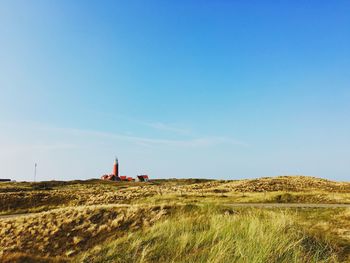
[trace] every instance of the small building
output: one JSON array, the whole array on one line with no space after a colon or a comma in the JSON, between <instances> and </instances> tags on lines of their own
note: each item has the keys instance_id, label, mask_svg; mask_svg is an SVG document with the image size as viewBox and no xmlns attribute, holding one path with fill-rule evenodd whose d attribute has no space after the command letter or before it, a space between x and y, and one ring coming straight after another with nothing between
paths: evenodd
<instances>
[{"instance_id":1,"label":"small building","mask_svg":"<svg viewBox=\"0 0 350 263\"><path fill-rule=\"evenodd\" d=\"M133 181L135 180L131 177L125 176L121 176L119 177L121 181Z\"/></svg>"},{"instance_id":2,"label":"small building","mask_svg":"<svg viewBox=\"0 0 350 263\"><path fill-rule=\"evenodd\" d=\"M148 175L137 175L136 181L141 182L148 182L149 180L149 179Z\"/></svg>"},{"instance_id":3,"label":"small building","mask_svg":"<svg viewBox=\"0 0 350 263\"><path fill-rule=\"evenodd\" d=\"M120 178L117 176L113 174L108 174L110 175L105 175L101 176L102 181L103 180L116 181L120 181Z\"/></svg>"}]
</instances>

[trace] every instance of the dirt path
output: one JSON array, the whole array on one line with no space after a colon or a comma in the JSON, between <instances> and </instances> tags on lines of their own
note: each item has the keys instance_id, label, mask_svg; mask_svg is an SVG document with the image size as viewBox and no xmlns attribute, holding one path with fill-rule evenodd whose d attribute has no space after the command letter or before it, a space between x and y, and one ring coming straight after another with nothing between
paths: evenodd
<instances>
[{"instance_id":1,"label":"dirt path","mask_svg":"<svg viewBox=\"0 0 350 263\"><path fill-rule=\"evenodd\" d=\"M232 203L228 204L223 204L224 206L239 207L246 207L265 208L350 208L350 204L324 204L304 203ZM42 213L43 212L37 212L35 213L11 214L7 215L0 215L0 220L2 219L17 218L15 217L31 216Z\"/></svg>"}]
</instances>

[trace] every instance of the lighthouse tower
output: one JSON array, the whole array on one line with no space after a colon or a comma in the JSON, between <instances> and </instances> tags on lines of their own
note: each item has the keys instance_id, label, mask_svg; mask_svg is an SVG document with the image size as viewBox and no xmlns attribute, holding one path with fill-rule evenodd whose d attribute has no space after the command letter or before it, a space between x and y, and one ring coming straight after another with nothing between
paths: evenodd
<instances>
[{"instance_id":1,"label":"lighthouse tower","mask_svg":"<svg viewBox=\"0 0 350 263\"><path fill-rule=\"evenodd\" d=\"M117 177L118 179L119 177L119 167L118 158L116 158L114 162L113 169L113 175Z\"/></svg>"}]
</instances>

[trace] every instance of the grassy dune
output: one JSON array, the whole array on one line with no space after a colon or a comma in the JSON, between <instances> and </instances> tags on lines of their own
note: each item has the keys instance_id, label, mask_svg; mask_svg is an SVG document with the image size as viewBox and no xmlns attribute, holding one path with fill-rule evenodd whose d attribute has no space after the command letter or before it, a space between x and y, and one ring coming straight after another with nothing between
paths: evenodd
<instances>
[{"instance_id":1,"label":"grassy dune","mask_svg":"<svg viewBox=\"0 0 350 263\"><path fill-rule=\"evenodd\" d=\"M295 176L289 177L263 178L254 180L222 181L190 179L186 180L156 180L149 183L123 183L105 182L97 180L64 182L18 183L0 183L0 213L5 214L37 212L29 215L7 218L0 218L0 262L251 262L350 262L350 210L345 208L299 209L284 209L230 208L224 204L237 202L306 203L350 203L350 184L330 181L316 178Z\"/></svg>"},{"instance_id":2,"label":"grassy dune","mask_svg":"<svg viewBox=\"0 0 350 263\"><path fill-rule=\"evenodd\" d=\"M294 209L274 210L246 208L235 209L209 204L207 205L155 206L144 207L112 205L86 206L54 210L30 216L0 220L0 262L195 262L344 262L350 259L347 249L350 243L335 233L325 232L315 224L322 217L323 224L328 223L335 232L338 224L344 220L342 228L347 228L346 222L349 212L346 208L331 212L327 209L298 211ZM330 220L332 213L338 221Z\"/></svg>"},{"instance_id":3,"label":"grassy dune","mask_svg":"<svg viewBox=\"0 0 350 263\"><path fill-rule=\"evenodd\" d=\"M103 241L113 236L114 238L122 235L127 231L132 231L151 224L167 213L165 208L159 207L123 207L114 205L104 206L87 206L62 209L58 209L36 215L5 219L0 221L0 255L4 256L10 263L12 257L17 257L19 252L23 255L39 255L43 257L42 259L64 261L84 250L86 250Z\"/></svg>"},{"instance_id":4,"label":"grassy dune","mask_svg":"<svg viewBox=\"0 0 350 263\"><path fill-rule=\"evenodd\" d=\"M96 180L63 182L56 181L36 183L0 183L0 214L7 214L33 212L45 211L55 208L85 205L114 204L160 204L167 202L174 204L186 204L201 202L218 202L222 203L245 202L298 203L350 203L350 183L331 181L312 177L298 176L282 176L247 180L223 181L192 179L184 180L155 180L149 183L131 183L125 182L119 183Z\"/></svg>"},{"instance_id":5,"label":"grassy dune","mask_svg":"<svg viewBox=\"0 0 350 263\"><path fill-rule=\"evenodd\" d=\"M293 222L291 214L285 213L278 213L270 211L251 210L236 212L228 210L224 211L213 207L208 206L195 211L185 211L160 222L145 230L131 233L124 237L109 243L99 246L77 258L75 262L337 262L337 257L332 248L326 241L318 240L309 235Z\"/></svg>"}]
</instances>

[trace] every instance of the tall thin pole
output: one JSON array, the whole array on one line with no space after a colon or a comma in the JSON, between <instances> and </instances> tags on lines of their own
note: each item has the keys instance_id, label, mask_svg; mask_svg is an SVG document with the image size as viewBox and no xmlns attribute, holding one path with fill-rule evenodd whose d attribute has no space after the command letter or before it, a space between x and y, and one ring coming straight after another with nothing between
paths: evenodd
<instances>
[{"instance_id":1,"label":"tall thin pole","mask_svg":"<svg viewBox=\"0 0 350 263\"><path fill-rule=\"evenodd\" d=\"M34 182L36 182L36 178L37 168L37 163L35 163L34 172Z\"/></svg>"}]
</instances>

